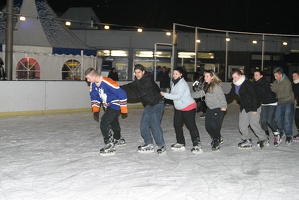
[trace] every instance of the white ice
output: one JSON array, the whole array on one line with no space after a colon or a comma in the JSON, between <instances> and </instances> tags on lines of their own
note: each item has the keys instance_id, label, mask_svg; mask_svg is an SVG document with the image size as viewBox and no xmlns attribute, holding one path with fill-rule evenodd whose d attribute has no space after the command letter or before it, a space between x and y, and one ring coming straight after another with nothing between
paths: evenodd
<instances>
[{"instance_id":1,"label":"white ice","mask_svg":"<svg viewBox=\"0 0 299 200\"><path fill-rule=\"evenodd\" d=\"M234 103L229 105L228 110L223 123L222 134L224 141L219 152L212 152L210 145L211 140L204 127L204 120L197 115L197 124L200 132L204 153L197 155L190 153L191 145L189 132L185 128L186 146L186 152L174 152L170 150L170 145L176 141L172 123L173 109L170 105L166 106L162 122L162 126L167 147L167 153L161 156L156 153L148 154L141 154L137 152L137 146L143 143L139 129L139 123L143 109L130 109L128 117L124 119L120 118L122 130L122 136L126 139L127 145L123 147L117 147L115 156L103 157L99 155L99 150L103 145L103 141L99 126L93 119L91 113L85 113L33 116L24 116L0 119L0 200L7 200L128 200L215 200L219 199L232 200L240 199L279 200L283 199L288 200L299 199L299 180L297 171L299 167L299 143L294 143L288 147L284 142L278 147L273 147L273 134L270 138L270 146L262 150L255 145L252 150L241 150L237 148L237 143L241 141L238 129L238 114L239 106ZM258 139L252 134L254 145Z\"/></svg>"}]
</instances>

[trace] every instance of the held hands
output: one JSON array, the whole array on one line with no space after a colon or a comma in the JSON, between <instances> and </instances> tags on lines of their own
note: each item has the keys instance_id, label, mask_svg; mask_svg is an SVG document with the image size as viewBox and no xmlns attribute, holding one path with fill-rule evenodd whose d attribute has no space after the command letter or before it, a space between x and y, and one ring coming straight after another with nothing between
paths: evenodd
<instances>
[{"instance_id":1,"label":"held hands","mask_svg":"<svg viewBox=\"0 0 299 200\"><path fill-rule=\"evenodd\" d=\"M160 93L163 97L165 93L165 92L161 91Z\"/></svg>"},{"instance_id":2,"label":"held hands","mask_svg":"<svg viewBox=\"0 0 299 200\"><path fill-rule=\"evenodd\" d=\"M93 115L94 120L98 122L99 122L99 112L94 112Z\"/></svg>"},{"instance_id":3,"label":"held hands","mask_svg":"<svg viewBox=\"0 0 299 200\"><path fill-rule=\"evenodd\" d=\"M221 108L221 111L226 111L228 109L224 108Z\"/></svg>"}]
</instances>

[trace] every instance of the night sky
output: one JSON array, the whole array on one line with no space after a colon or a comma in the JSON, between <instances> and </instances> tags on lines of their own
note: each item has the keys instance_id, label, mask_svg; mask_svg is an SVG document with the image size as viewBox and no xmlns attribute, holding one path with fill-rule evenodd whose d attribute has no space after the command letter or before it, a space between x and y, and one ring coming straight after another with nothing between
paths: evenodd
<instances>
[{"instance_id":1,"label":"night sky","mask_svg":"<svg viewBox=\"0 0 299 200\"><path fill-rule=\"evenodd\" d=\"M59 16L71 7L92 7L95 12L102 23L115 24L125 28L131 26L139 26L147 28L160 29L172 29L173 23L185 24L186 25L216 29L235 31L267 33L299 34L299 0L277 0L279 1L269 0L170 0L86 0L48 0L49 4L52 8ZM1 0L0 6L4 5L7 0Z\"/></svg>"}]
</instances>

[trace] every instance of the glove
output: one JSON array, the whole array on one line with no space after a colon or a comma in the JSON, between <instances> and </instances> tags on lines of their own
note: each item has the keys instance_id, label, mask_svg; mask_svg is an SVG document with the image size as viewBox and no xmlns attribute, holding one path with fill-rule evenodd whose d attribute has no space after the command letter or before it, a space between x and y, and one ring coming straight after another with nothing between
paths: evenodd
<instances>
[{"instance_id":1,"label":"glove","mask_svg":"<svg viewBox=\"0 0 299 200\"><path fill-rule=\"evenodd\" d=\"M94 120L98 122L99 122L99 112L94 112L93 115Z\"/></svg>"},{"instance_id":2,"label":"glove","mask_svg":"<svg viewBox=\"0 0 299 200\"><path fill-rule=\"evenodd\" d=\"M121 113L121 115L122 119L123 119L127 118L128 114L126 113Z\"/></svg>"}]
</instances>

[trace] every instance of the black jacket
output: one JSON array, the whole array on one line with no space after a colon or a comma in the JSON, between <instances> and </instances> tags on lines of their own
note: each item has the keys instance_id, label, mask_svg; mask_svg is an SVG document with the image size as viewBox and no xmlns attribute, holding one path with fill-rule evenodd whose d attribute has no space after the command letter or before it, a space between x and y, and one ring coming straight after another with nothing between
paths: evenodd
<instances>
[{"instance_id":1,"label":"black jacket","mask_svg":"<svg viewBox=\"0 0 299 200\"><path fill-rule=\"evenodd\" d=\"M264 76L257 81L255 83L257 94L259 98L260 99L262 104L268 104L277 102L276 95L271 89L271 85L270 84L266 79Z\"/></svg>"},{"instance_id":2,"label":"black jacket","mask_svg":"<svg viewBox=\"0 0 299 200\"><path fill-rule=\"evenodd\" d=\"M128 99L136 99L141 98L142 103L145 105L153 105L157 104L161 101L163 97L160 93L160 89L158 85L155 82L152 74L148 72L145 72L145 73L140 80L135 79L134 81L128 84L121 86L121 88L125 90L127 94Z\"/></svg>"},{"instance_id":3,"label":"black jacket","mask_svg":"<svg viewBox=\"0 0 299 200\"><path fill-rule=\"evenodd\" d=\"M235 86L232 82L232 87L229 93L225 95L227 100L227 101L231 101L233 98L237 98L240 104L240 110L241 112L244 108L246 112L251 112L249 111L256 112L257 110L261 105L261 103L257 95L256 88L255 90L255 85L251 82L247 80L245 80L241 85L239 91L239 95L237 94L235 88Z\"/></svg>"},{"instance_id":4,"label":"black jacket","mask_svg":"<svg viewBox=\"0 0 299 200\"><path fill-rule=\"evenodd\" d=\"M158 75L159 75L160 87L161 88L170 88L170 77L168 73L169 72L164 72L160 71Z\"/></svg>"},{"instance_id":5,"label":"black jacket","mask_svg":"<svg viewBox=\"0 0 299 200\"><path fill-rule=\"evenodd\" d=\"M299 103L299 83L295 84L296 83L292 83L292 90L294 94L295 98L297 101L297 107Z\"/></svg>"}]
</instances>

